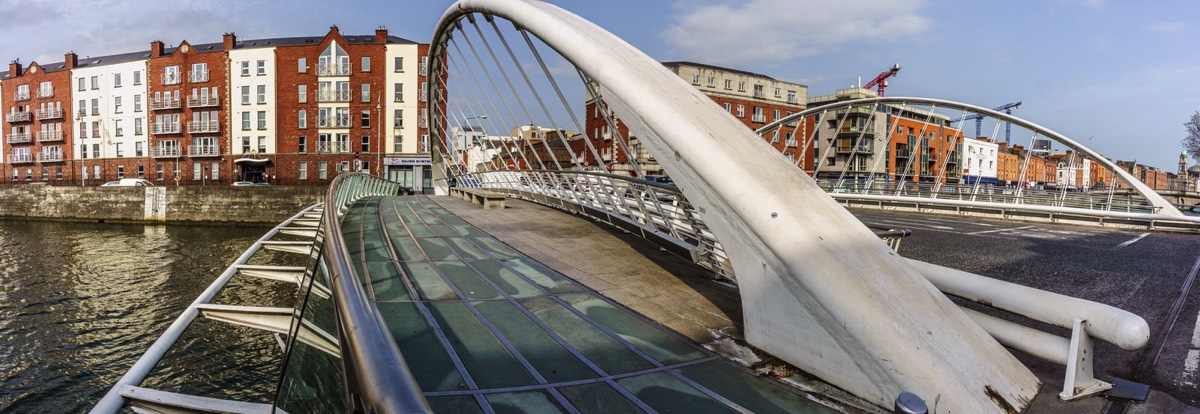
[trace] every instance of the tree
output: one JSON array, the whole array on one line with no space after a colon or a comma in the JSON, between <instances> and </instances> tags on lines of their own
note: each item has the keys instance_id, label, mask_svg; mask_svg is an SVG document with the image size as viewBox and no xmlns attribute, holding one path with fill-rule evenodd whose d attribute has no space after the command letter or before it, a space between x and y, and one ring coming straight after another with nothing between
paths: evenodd
<instances>
[{"instance_id":1,"label":"tree","mask_svg":"<svg viewBox=\"0 0 1200 414\"><path fill-rule=\"evenodd\" d=\"M1190 157L1197 160L1200 160L1200 111L1196 111L1191 117L1189 121L1184 123L1187 133L1186 137L1182 141L1185 150Z\"/></svg>"}]
</instances>

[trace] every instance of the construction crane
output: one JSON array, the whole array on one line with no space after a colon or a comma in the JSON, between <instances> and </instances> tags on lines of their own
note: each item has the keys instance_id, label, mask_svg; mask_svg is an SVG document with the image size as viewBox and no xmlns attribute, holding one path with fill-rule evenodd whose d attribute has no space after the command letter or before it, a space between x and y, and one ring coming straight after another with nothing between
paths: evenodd
<instances>
[{"instance_id":1,"label":"construction crane","mask_svg":"<svg viewBox=\"0 0 1200 414\"><path fill-rule=\"evenodd\" d=\"M885 80L891 77L896 76L901 67L902 66L898 63L887 71L881 73L874 79L864 86L864 88L869 89L878 85L878 96L884 96L885 89L888 84Z\"/></svg>"},{"instance_id":2,"label":"construction crane","mask_svg":"<svg viewBox=\"0 0 1200 414\"><path fill-rule=\"evenodd\" d=\"M981 114L973 114L965 117L963 120L975 119L976 132L975 136L979 138L980 134L982 120L986 116ZM1010 116L1012 109L1017 109L1022 104L1021 100L1013 103L1009 103L992 109L996 111L1003 111ZM1005 143L1010 144L1011 124L1005 121Z\"/></svg>"}]
</instances>

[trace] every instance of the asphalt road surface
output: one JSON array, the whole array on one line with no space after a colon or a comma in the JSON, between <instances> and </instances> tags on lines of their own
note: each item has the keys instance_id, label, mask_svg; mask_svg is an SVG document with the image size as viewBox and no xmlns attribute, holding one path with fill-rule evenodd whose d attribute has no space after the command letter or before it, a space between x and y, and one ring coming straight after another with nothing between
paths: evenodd
<instances>
[{"instance_id":1,"label":"asphalt road surface","mask_svg":"<svg viewBox=\"0 0 1200 414\"><path fill-rule=\"evenodd\" d=\"M1098 379L1120 378L1146 384L1192 407L1200 407L1200 281L1193 282L1200 267L1200 236L1192 235L991 220L967 217L927 215L873 210L850 210L864 223L912 230L913 234L903 240L899 252L904 256L1045 290L1111 305L1139 315L1148 322L1151 332L1149 345L1139 351L1127 351L1098 340L1094 368ZM1017 354L1043 378L1063 375L1065 368ZM1069 338L1069 331L1030 321L1027 325L1036 325Z\"/></svg>"}]
</instances>

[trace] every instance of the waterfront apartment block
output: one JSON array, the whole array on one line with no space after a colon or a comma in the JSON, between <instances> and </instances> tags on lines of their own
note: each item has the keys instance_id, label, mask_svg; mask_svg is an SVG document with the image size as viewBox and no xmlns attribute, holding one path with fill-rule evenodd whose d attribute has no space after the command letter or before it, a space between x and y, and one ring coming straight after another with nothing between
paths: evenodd
<instances>
[{"instance_id":1,"label":"waterfront apartment block","mask_svg":"<svg viewBox=\"0 0 1200 414\"><path fill-rule=\"evenodd\" d=\"M758 129L769 123L805 109L807 86L774 79L768 76L739 70L689 62L663 62L664 66L706 95L752 129ZM602 101L597 101L589 91L586 106L586 130L589 138L599 154L599 160L588 151L581 153L590 165L607 164L615 174L632 171L631 159L648 174L661 173L661 168L635 136L630 136L628 129L618 118L614 126L608 123L604 111L609 111ZM800 142L810 126L798 121L784 127L778 137L766 137L769 143L791 160L802 163L813 158L812 150L803 155ZM615 133L627 140L629 148L624 148L613 138Z\"/></svg>"},{"instance_id":2,"label":"waterfront apartment block","mask_svg":"<svg viewBox=\"0 0 1200 414\"><path fill-rule=\"evenodd\" d=\"M10 183L40 182L62 185L94 185L121 178L145 178L162 185L226 185L237 180L289 185L326 184L339 172L357 170L382 175L409 185L428 189L431 176L427 120L424 113L428 46L390 35L381 27L372 35L342 35L335 25L324 36L241 40L229 32L217 43L194 44L185 40L174 46L153 40L148 50L98 57L82 57L68 52L63 62L44 65L34 61L25 67L16 59L0 77L0 110L5 114L2 177Z\"/></svg>"}]
</instances>

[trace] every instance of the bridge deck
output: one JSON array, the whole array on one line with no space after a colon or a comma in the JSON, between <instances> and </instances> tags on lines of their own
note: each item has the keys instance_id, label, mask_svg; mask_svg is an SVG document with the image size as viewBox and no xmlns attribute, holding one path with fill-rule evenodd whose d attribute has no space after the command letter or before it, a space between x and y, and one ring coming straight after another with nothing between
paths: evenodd
<instances>
[{"instance_id":1,"label":"bridge deck","mask_svg":"<svg viewBox=\"0 0 1200 414\"><path fill-rule=\"evenodd\" d=\"M710 329L731 325L740 315L726 316L730 293L695 289L686 284L649 287L650 277L639 271L604 272L618 267L576 268L551 259L588 253L562 250L531 259L424 196L372 198L354 205L342 222L349 250L372 300L380 311L430 404L439 412L621 412L640 411L673 412L835 412L792 390L752 374L693 342L710 338ZM488 228L507 233L510 244L524 236L518 228ZM604 296L624 295L640 315ZM588 282L587 286L543 265L538 260ZM683 337L641 316L654 315L656 320L688 336ZM561 234L543 237L573 238L569 230ZM613 245L595 244L596 254ZM454 209L467 216L465 202ZM459 202L443 197L447 206Z\"/></svg>"}]
</instances>

